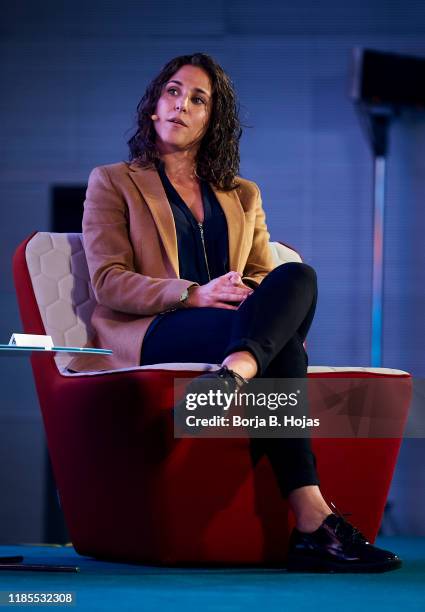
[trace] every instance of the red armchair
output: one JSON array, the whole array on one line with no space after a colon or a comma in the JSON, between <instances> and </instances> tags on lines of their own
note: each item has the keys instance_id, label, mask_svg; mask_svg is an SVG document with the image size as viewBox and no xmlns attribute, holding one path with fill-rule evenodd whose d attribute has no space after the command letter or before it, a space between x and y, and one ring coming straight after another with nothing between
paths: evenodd
<instances>
[{"instance_id":1,"label":"red armchair","mask_svg":"<svg viewBox=\"0 0 425 612\"><path fill-rule=\"evenodd\" d=\"M172 411L174 378L195 376L206 368L206 364L161 364L122 370L77 374L68 373L66 367L71 358L69 354L39 353L32 356L32 366L45 427L49 452L64 515L75 548L78 553L104 559L167 565L252 564L271 565L284 563L289 534L294 522L285 500L281 498L272 469L265 458L253 469L247 439L173 439ZM27 239L18 247L14 259L14 277L24 331L28 333L51 334L56 345L83 346L90 336L90 316L94 303L80 234L52 234L40 232ZM316 453L323 494L341 509L352 513L351 521L373 542L378 530L401 442L399 438L313 439L313 446ZM343 409L358 386L377 377L391 379L398 393L385 400L397 402L395 411L405 419L410 399L410 375L402 371L359 368L316 368L309 368L310 378L351 378L351 389L340 395L338 407ZM299 259L298 254L274 242L271 246L277 263ZM315 402L318 409L325 400L319 388Z\"/></svg>"}]
</instances>

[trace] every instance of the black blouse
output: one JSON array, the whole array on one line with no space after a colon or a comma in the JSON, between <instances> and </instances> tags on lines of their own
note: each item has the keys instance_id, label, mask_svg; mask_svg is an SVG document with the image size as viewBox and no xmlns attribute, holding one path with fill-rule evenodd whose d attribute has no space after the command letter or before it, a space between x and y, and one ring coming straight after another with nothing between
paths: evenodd
<instances>
[{"instance_id":1,"label":"black blouse","mask_svg":"<svg viewBox=\"0 0 425 612\"><path fill-rule=\"evenodd\" d=\"M229 272L228 233L227 222L223 211L212 189L206 181L201 181L201 190L204 209L204 219L202 224L198 223L191 211L176 190L166 175L163 162L157 163L157 169L172 210L176 228L179 264L179 277L202 285L207 283L211 280Z\"/></svg>"}]
</instances>

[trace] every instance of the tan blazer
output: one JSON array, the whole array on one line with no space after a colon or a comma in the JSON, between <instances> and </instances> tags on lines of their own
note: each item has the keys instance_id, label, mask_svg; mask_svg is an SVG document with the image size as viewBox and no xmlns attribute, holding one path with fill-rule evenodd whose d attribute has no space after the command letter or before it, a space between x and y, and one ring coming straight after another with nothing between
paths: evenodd
<instances>
[{"instance_id":1,"label":"tan blazer","mask_svg":"<svg viewBox=\"0 0 425 612\"><path fill-rule=\"evenodd\" d=\"M95 346L113 349L113 356L81 355L74 358L69 367L75 371L110 369L139 366L143 338L148 327L157 314L178 307L180 296L194 282L179 278L179 267L176 230L173 215L159 176L155 169L143 169L133 163L122 162L96 168L91 172L84 206L83 227L84 246L93 289L98 303L91 319L96 335L93 342ZM237 271L246 279L258 284L274 268L268 244L270 236L267 230L259 189L255 183L238 177L239 189L230 192L220 191L211 186L225 214L228 228L230 270Z\"/></svg>"}]
</instances>

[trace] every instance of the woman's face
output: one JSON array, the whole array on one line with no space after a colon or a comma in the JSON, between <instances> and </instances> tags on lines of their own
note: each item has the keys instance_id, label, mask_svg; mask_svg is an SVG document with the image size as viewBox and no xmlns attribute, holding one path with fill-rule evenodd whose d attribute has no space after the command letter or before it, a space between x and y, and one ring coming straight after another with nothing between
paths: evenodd
<instances>
[{"instance_id":1,"label":"woman's face","mask_svg":"<svg viewBox=\"0 0 425 612\"><path fill-rule=\"evenodd\" d=\"M203 69L190 65L185 65L178 70L164 86L156 107L155 113L159 118L153 122L157 134L156 143L160 154L170 152L189 149L198 147L201 140L207 129L211 113L212 97L211 83L208 75Z\"/></svg>"}]
</instances>

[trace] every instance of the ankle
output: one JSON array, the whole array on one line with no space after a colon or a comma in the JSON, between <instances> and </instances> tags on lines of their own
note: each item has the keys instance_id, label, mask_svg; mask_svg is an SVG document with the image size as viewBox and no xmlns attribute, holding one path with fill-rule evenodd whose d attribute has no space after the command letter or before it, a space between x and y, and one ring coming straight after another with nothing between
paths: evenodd
<instances>
[{"instance_id":1,"label":"ankle","mask_svg":"<svg viewBox=\"0 0 425 612\"><path fill-rule=\"evenodd\" d=\"M331 511L317 510L319 511L314 511L307 514L298 516L296 519L296 528L300 531L306 533L311 533L315 531L322 525L324 521L332 512Z\"/></svg>"},{"instance_id":2,"label":"ankle","mask_svg":"<svg viewBox=\"0 0 425 612\"><path fill-rule=\"evenodd\" d=\"M230 370L231 370L245 379L249 380L255 376L258 370L257 362L251 353L247 351L238 351L226 357L222 363L222 366L226 366Z\"/></svg>"}]
</instances>

